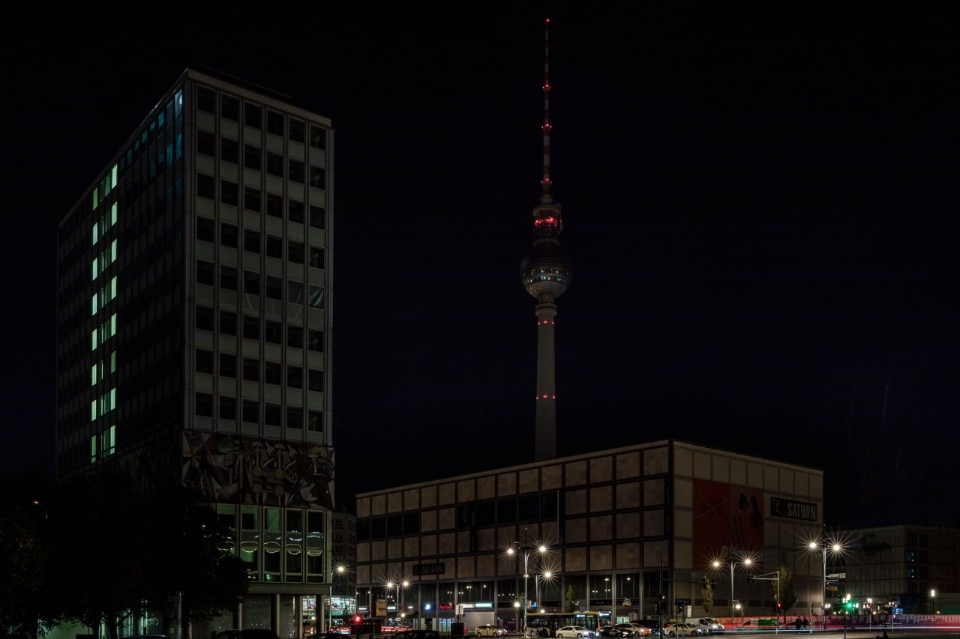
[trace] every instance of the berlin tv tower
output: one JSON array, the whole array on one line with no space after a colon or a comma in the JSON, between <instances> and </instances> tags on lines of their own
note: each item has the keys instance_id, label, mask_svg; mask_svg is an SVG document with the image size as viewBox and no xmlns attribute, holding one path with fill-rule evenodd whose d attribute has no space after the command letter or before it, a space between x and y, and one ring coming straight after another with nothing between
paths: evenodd
<instances>
[{"instance_id":1,"label":"berlin tv tower","mask_svg":"<svg viewBox=\"0 0 960 639\"><path fill-rule=\"evenodd\" d=\"M542 193L537 206L533 208L534 228L534 243L521 263L521 278L526 291L537 300L536 308L538 345L536 402L535 461L541 461L556 458L556 443L555 318L557 313L556 298L565 292L571 280L571 269L568 261L561 252L557 238L562 230L561 206L551 196L549 97L549 17L545 20L544 93L543 152L543 176L541 180Z\"/></svg>"}]
</instances>

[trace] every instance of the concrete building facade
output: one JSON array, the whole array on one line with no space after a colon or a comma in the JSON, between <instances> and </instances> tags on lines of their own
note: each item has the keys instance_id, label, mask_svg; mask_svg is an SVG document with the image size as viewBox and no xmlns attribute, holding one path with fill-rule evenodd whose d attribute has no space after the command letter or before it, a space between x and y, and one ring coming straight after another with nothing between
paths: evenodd
<instances>
[{"instance_id":1,"label":"concrete building facade","mask_svg":"<svg viewBox=\"0 0 960 639\"><path fill-rule=\"evenodd\" d=\"M234 627L273 627L283 636L300 635L306 601L330 593L330 529L334 490L330 389L333 234L333 130L330 120L291 104L265 89L251 87L208 71L188 68L157 102L61 222L58 230L57 479L62 481L110 462L139 477L173 477L202 491L232 534L232 551L245 561L253 584L235 618L219 619L197 633Z\"/></svg>"},{"instance_id":2,"label":"concrete building facade","mask_svg":"<svg viewBox=\"0 0 960 639\"><path fill-rule=\"evenodd\" d=\"M773 584L746 578L776 571L781 564L790 569L797 594L794 613L819 612L821 569L806 544L820 536L823 523L823 471L672 440L665 440L359 494L357 498L357 565L358 605L366 604L372 616L385 616L397 602L404 615L442 628L477 610L489 610L484 622L506 625L522 624L523 610L594 610L618 620L711 614L715 616L772 614L776 610ZM393 592L385 584L409 583L404 592Z\"/></svg>"}]
</instances>

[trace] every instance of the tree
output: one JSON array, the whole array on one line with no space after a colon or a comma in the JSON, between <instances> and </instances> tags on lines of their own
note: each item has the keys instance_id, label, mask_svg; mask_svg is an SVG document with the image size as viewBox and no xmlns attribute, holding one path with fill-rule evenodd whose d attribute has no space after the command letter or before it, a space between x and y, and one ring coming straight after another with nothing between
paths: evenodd
<instances>
[{"instance_id":1,"label":"tree","mask_svg":"<svg viewBox=\"0 0 960 639\"><path fill-rule=\"evenodd\" d=\"M222 553L223 540L214 511L187 488L172 483L143 494L129 475L107 467L97 473L71 480L59 487L46 524L45 540L49 548L51 569L45 572L43 590L52 606L43 617L51 623L70 621L94 628L104 625L111 639L117 639L121 625L134 612L149 612L164 619L164 629L172 626L179 608L183 613L182 622L208 619L236 606L249 584L241 559ZM170 604L179 600L182 606L175 608Z\"/></svg>"},{"instance_id":2,"label":"tree","mask_svg":"<svg viewBox=\"0 0 960 639\"><path fill-rule=\"evenodd\" d=\"M713 586L708 576L704 576L701 590L702 606L705 616L710 616L712 612L713 600Z\"/></svg>"},{"instance_id":3,"label":"tree","mask_svg":"<svg viewBox=\"0 0 960 639\"><path fill-rule=\"evenodd\" d=\"M38 632L39 606L42 599L40 594L47 557L46 546L41 542L39 529L45 516L47 495L50 487L49 478L31 473L3 478L0 488L0 581L0 636L5 636L8 632L23 636L36 636Z\"/></svg>"},{"instance_id":4,"label":"tree","mask_svg":"<svg viewBox=\"0 0 960 639\"><path fill-rule=\"evenodd\" d=\"M576 611L576 603L574 597L574 589L572 585L568 585L565 597L564 604L564 611L568 613Z\"/></svg>"},{"instance_id":5,"label":"tree","mask_svg":"<svg viewBox=\"0 0 960 639\"><path fill-rule=\"evenodd\" d=\"M58 486L45 526L44 540L48 547L50 561L44 576L43 590L51 607L44 612L45 619L54 624L69 620L95 629L104 624L111 639L117 639L119 626L132 612L140 609L148 579L143 567L145 556L158 550L147 546L150 518L143 499L128 476L107 469L96 474L72 479Z\"/></svg>"},{"instance_id":6,"label":"tree","mask_svg":"<svg viewBox=\"0 0 960 639\"><path fill-rule=\"evenodd\" d=\"M774 599L782 605L781 611L784 615L796 603L797 598L792 581L792 573L786 565L780 565L778 570L779 580L772 581Z\"/></svg>"},{"instance_id":7,"label":"tree","mask_svg":"<svg viewBox=\"0 0 960 639\"><path fill-rule=\"evenodd\" d=\"M228 545L227 532L219 529L216 514L201 498L200 494L177 484L162 487L152 498L149 507L151 511L166 514L155 522L149 532L152 547L162 548L163 552L151 553L145 568L151 577L145 595L148 609L158 616L170 619L171 602L180 601L184 622L195 622L214 618L226 610L235 610L249 585L246 567L240 558L224 553L222 549Z\"/></svg>"}]
</instances>

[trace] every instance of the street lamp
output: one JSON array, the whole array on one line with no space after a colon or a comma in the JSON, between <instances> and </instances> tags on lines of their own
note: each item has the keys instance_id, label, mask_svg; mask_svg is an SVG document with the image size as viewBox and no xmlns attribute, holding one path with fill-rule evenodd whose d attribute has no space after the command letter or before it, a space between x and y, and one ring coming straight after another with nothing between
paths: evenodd
<instances>
[{"instance_id":1,"label":"street lamp","mask_svg":"<svg viewBox=\"0 0 960 639\"><path fill-rule=\"evenodd\" d=\"M547 570L542 573L535 574L535 594L538 610L542 610L541 600L540 593L540 581L541 575L545 582L549 580L553 577L551 570Z\"/></svg>"},{"instance_id":2,"label":"street lamp","mask_svg":"<svg viewBox=\"0 0 960 639\"><path fill-rule=\"evenodd\" d=\"M738 563L736 556L731 553L731 558L726 562L730 570L730 611L731 621L734 617L734 571L737 563L745 567L749 567L753 563L751 557L741 555ZM723 562L718 559L712 562L713 568L718 571L723 565Z\"/></svg>"},{"instance_id":3,"label":"street lamp","mask_svg":"<svg viewBox=\"0 0 960 639\"><path fill-rule=\"evenodd\" d=\"M528 600L529 559L532 552L536 550L540 553L541 557L548 549L546 545L540 544L533 546L527 544L526 537L526 529L524 532L524 543L522 544L518 541L514 542L512 546L506 550L508 555L520 557L521 552L523 557L524 579L523 610L523 624L524 632L526 632L527 622Z\"/></svg>"},{"instance_id":4,"label":"street lamp","mask_svg":"<svg viewBox=\"0 0 960 639\"><path fill-rule=\"evenodd\" d=\"M931 589L930 592L931 610L931 614L936 614L936 610L935 599L936 593L935 589Z\"/></svg>"},{"instance_id":5,"label":"street lamp","mask_svg":"<svg viewBox=\"0 0 960 639\"><path fill-rule=\"evenodd\" d=\"M822 557L822 600L821 617L824 630L826 629L826 612L828 605L826 602L827 578L827 557L828 551L835 556L843 552L843 546L838 540L830 540L822 539L810 541L807 547L812 551L820 550Z\"/></svg>"},{"instance_id":6,"label":"street lamp","mask_svg":"<svg viewBox=\"0 0 960 639\"><path fill-rule=\"evenodd\" d=\"M402 581L402 584L399 580L396 582L389 580L386 585L387 589L395 588L396 595L395 597L396 619L398 620L406 614L401 615L402 608L400 600L400 591L401 585L405 590L410 586L410 582L407 580Z\"/></svg>"}]
</instances>

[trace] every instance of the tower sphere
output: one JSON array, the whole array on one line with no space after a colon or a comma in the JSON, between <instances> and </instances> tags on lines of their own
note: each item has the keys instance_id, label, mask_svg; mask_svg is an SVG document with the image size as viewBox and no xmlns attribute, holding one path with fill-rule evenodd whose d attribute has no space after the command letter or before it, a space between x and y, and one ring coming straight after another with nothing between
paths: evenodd
<instances>
[{"instance_id":1,"label":"tower sphere","mask_svg":"<svg viewBox=\"0 0 960 639\"><path fill-rule=\"evenodd\" d=\"M556 239L537 239L521 263L521 277L522 283L528 293L539 300L546 294L552 300L561 295L566 291L571 279L571 270L570 263L561 251L559 244Z\"/></svg>"}]
</instances>

